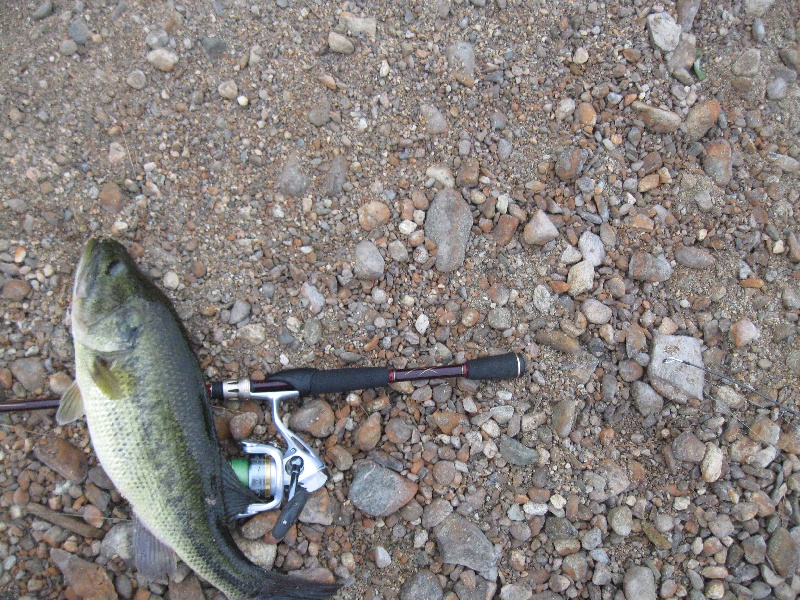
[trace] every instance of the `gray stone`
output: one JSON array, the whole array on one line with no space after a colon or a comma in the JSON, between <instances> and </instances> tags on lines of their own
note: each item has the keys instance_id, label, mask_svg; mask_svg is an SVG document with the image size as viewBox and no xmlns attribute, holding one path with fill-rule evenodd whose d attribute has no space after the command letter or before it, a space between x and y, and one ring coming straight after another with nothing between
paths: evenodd
<instances>
[{"instance_id":1,"label":"gray stone","mask_svg":"<svg viewBox=\"0 0 800 600\"><path fill-rule=\"evenodd\" d=\"M309 303L309 310L315 315L322 311L325 305L325 299L316 286L308 282L304 282L301 287L301 294Z\"/></svg>"},{"instance_id":2,"label":"gray stone","mask_svg":"<svg viewBox=\"0 0 800 600\"><path fill-rule=\"evenodd\" d=\"M745 0L744 3L745 12L748 16L759 17L763 17L771 6L774 4L775 0Z\"/></svg>"},{"instance_id":3,"label":"gray stone","mask_svg":"<svg viewBox=\"0 0 800 600\"><path fill-rule=\"evenodd\" d=\"M767 555L777 573L784 578L790 578L795 574L800 563L800 548L788 530L780 526L773 532L767 545Z\"/></svg>"},{"instance_id":4,"label":"gray stone","mask_svg":"<svg viewBox=\"0 0 800 600\"><path fill-rule=\"evenodd\" d=\"M437 193L427 212L425 222L425 236L437 245L436 266L437 270L441 272L451 272L459 268L463 265L472 224L472 215L466 202L460 194L451 188L446 188Z\"/></svg>"},{"instance_id":5,"label":"gray stone","mask_svg":"<svg viewBox=\"0 0 800 600\"><path fill-rule=\"evenodd\" d=\"M637 100L631 104L631 108L636 111L651 131L658 133L673 133L677 131L681 123L681 118L677 113L651 106Z\"/></svg>"},{"instance_id":6,"label":"gray stone","mask_svg":"<svg viewBox=\"0 0 800 600\"><path fill-rule=\"evenodd\" d=\"M649 568L642 566L633 566L626 571L623 580L623 588L626 598L640 600L657 600L655 579L653 573Z\"/></svg>"},{"instance_id":7,"label":"gray stone","mask_svg":"<svg viewBox=\"0 0 800 600\"><path fill-rule=\"evenodd\" d=\"M428 133L433 135L446 133L448 126L447 118L435 106L424 104L420 108L420 112L421 116L425 122L425 128Z\"/></svg>"},{"instance_id":8,"label":"gray stone","mask_svg":"<svg viewBox=\"0 0 800 600\"><path fill-rule=\"evenodd\" d=\"M452 505L446 500L442 498L435 498L430 504L425 507L422 519L422 527L426 529L433 529L444 521L453 511Z\"/></svg>"},{"instance_id":9,"label":"gray stone","mask_svg":"<svg viewBox=\"0 0 800 600\"><path fill-rule=\"evenodd\" d=\"M584 260L588 260L593 266L597 267L601 266L606 255L605 247L601 238L590 231L585 231L578 240L578 247Z\"/></svg>"},{"instance_id":10,"label":"gray stone","mask_svg":"<svg viewBox=\"0 0 800 600\"><path fill-rule=\"evenodd\" d=\"M677 16L677 22L681 27L683 32L690 31L697 13L701 5L701 0L678 0L676 8Z\"/></svg>"},{"instance_id":11,"label":"gray stone","mask_svg":"<svg viewBox=\"0 0 800 600\"><path fill-rule=\"evenodd\" d=\"M310 182L301 165L299 155L294 151L289 157L280 174L277 181L278 188L281 192L290 197L300 197L304 195Z\"/></svg>"},{"instance_id":12,"label":"gray stone","mask_svg":"<svg viewBox=\"0 0 800 600\"><path fill-rule=\"evenodd\" d=\"M666 281L672 276L672 269L669 263L663 255L659 255L655 256L644 252L636 252L629 261L628 274L632 279L642 281Z\"/></svg>"},{"instance_id":13,"label":"gray stone","mask_svg":"<svg viewBox=\"0 0 800 600\"><path fill-rule=\"evenodd\" d=\"M456 72L473 79L474 75L476 62L474 50L471 44L465 41L459 41L449 46L446 51L446 57L449 67Z\"/></svg>"},{"instance_id":14,"label":"gray stone","mask_svg":"<svg viewBox=\"0 0 800 600\"><path fill-rule=\"evenodd\" d=\"M384 517L391 515L408 503L416 494L418 486L395 472L370 460L356 462L354 467L355 475L349 491L349 500L360 510L371 516Z\"/></svg>"},{"instance_id":15,"label":"gray stone","mask_svg":"<svg viewBox=\"0 0 800 600\"><path fill-rule=\"evenodd\" d=\"M363 241L356 246L354 253L354 267L353 271L356 277L360 279L377 280L384 276L385 262L379 250L375 244L370 241Z\"/></svg>"},{"instance_id":16,"label":"gray stone","mask_svg":"<svg viewBox=\"0 0 800 600\"><path fill-rule=\"evenodd\" d=\"M631 533L633 526L633 518L632 513L629 507L625 505L621 505L609 510L608 517L608 521L609 525L614 532L622 537L626 537Z\"/></svg>"},{"instance_id":17,"label":"gray stone","mask_svg":"<svg viewBox=\"0 0 800 600\"><path fill-rule=\"evenodd\" d=\"M376 37L377 29L377 19L369 17L360 17L348 12L341 12L339 19L339 27L349 35L356 36L364 36L373 39Z\"/></svg>"},{"instance_id":18,"label":"gray stone","mask_svg":"<svg viewBox=\"0 0 800 600\"><path fill-rule=\"evenodd\" d=\"M341 195L345 184L347 180L347 176L349 168L349 164L344 155L339 155L334 158L331 163L326 180L326 191L329 196L335 197Z\"/></svg>"},{"instance_id":19,"label":"gray stone","mask_svg":"<svg viewBox=\"0 0 800 600\"><path fill-rule=\"evenodd\" d=\"M443 591L437 576L429 570L423 569L410 576L401 586L400 595L400 600L441 600L443 597Z\"/></svg>"},{"instance_id":20,"label":"gray stone","mask_svg":"<svg viewBox=\"0 0 800 600\"><path fill-rule=\"evenodd\" d=\"M34 392L42 389L46 379L46 372L42 361L37 357L28 357L18 359L11 363L10 367L12 374L22 385L28 392Z\"/></svg>"},{"instance_id":21,"label":"gray stone","mask_svg":"<svg viewBox=\"0 0 800 600\"><path fill-rule=\"evenodd\" d=\"M735 75L747 77L752 77L758 74L761 66L761 54L759 49L755 48L751 48L742 53L732 66L732 71Z\"/></svg>"},{"instance_id":22,"label":"gray stone","mask_svg":"<svg viewBox=\"0 0 800 600\"><path fill-rule=\"evenodd\" d=\"M645 417L659 414L663 408L663 399L649 384L639 381L634 381L631 385L632 394L637 408L641 414Z\"/></svg>"},{"instance_id":23,"label":"gray stone","mask_svg":"<svg viewBox=\"0 0 800 600\"><path fill-rule=\"evenodd\" d=\"M544 211L538 210L531 218L529 222L525 227L522 234L522 238L523 242L533 245L543 245L557 238L559 234L558 230Z\"/></svg>"},{"instance_id":24,"label":"gray stone","mask_svg":"<svg viewBox=\"0 0 800 600\"><path fill-rule=\"evenodd\" d=\"M440 525L435 528L435 535L443 563L462 565L478 572L486 572L496 567L498 559L494 546L476 525L461 515L451 514Z\"/></svg>"},{"instance_id":25,"label":"gray stone","mask_svg":"<svg viewBox=\"0 0 800 600\"><path fill-rule=\"evenodd\" d=\"M88 24L86 22L82 17L78 17L71 22L68 28L68 32L72 40L79 45L85 45L88 40L89 30Z\"/></svg>"},{"instance_id":26,"label":"gray stone","mask_svg":"<svg viewBox=\"0 0 800 600\"><path fill-rule=\"evenodd\" d=\"M500 600L529 600L532 598L533 594L529 586L522 584L507 584L502 587L500 593Z\"/></svg>"},{"instance_id":27,"label":"gray stone","mask_svg":"<svg viewBox=\"0 0 800 600\"><path fill-rule=\"evenodd\" d=\"M568 437L572 430L575 421L577 406L575 400L568 398L558 402L553 406L552 421L553 431L559 436L563 438Z\"/></svg>"},{"instance_id":28,"label":"gray stone","mask_svg":"<svg viewBox=\"0 0 800 600\"><path fill-rule=\"evenodd\" d=\"M346 36L331 30L328 36L328 44L331 51L335 53L346 54L351 54L355 51L355 47L351 41Z\"/></svg>"},{"instance_id":29,"label":"gray stone","mask_svg":"<svg viewBox=\"0 0 800 600\"><path fill-rule=\"evenodd\" d=\"M52 14L53 10L53 5L52 0L44 0L38 7L31 15L31 20L40 20L45 18Z\"/></svg>"},{"instance_id":30,"label":"gray stone","mask_svg":"<svg viewBox=\"0 0 800 600\"><path fill-rule=\"evenodd\" d=\"M538 453L535 449L529 448L513 438L504 435L500 437L498 444L498 449L505 460L512 465L521 466L528 466L536 464L539 459Z\"/></svg>"},{"instance_id":31,"label":"gray stone","mask_svg":"<svg viewBox=\"0 0 800 600\"><path fill-rule=\"evenodd\" d=\"M235 99L238 94L238 86L234 80L225 80L218 85L218 92L220 96L226 99L231 100Z\"/></svg>"},{"instance_id":32,"label":"gray stone","mask_svg":"<svg viewBox=\"0 0 800 600\"><path fill-rule=\"evenodd\" d=\"M594 298L590 298L585 300L581 308L582 311L588 321L593 324L605 324L610 322L613 314L611 308Z\"/></svg>"},{"instance_id":33,"label":"gray stone","mask_svg":"<svg viewBox=\"0 0 800 600\"><path fill-rule=\"evenodd\" d=\"M663 51L668 52L675 50L680 40L681 26L677 24L672 16L666 12L647 15L647 24L652 43L658 48Z\"/></svg>"},{"instance_id":34,"label":"gray stone","mask_svg":"<svg viewBox=\"0 0 800 600\"><path fill-rule=\"evenodd\" d=\"M132 88L137 90L141 90L145 88L147 84L147 80L146 76L143 71L137 69L128 74L126 78L126 83Z\"/></svg>"},{"instance_id":35,"label":"gray stone","mask_svg":"<svg viewBox=\"0 0 800 600\"><path fill-rule=\"evenodd\" d=\"M179 59L178 55L174 52L165 48L159 48L148 53L146 58L149 63L157 69L164 72L169 72L173 70Z\"/></svg>"},{"instance_id":36,"label":"gray stone","mask_svg":"<svg viewBox=\"0 0 800 600\"><path fill-rule=\"evenodd\" d=\"M331 117L331 109L330 104L326 97L322 96L318 103L308 112L307 117L311 124L317 127L321 127L330 121Z\"/></svg>"},{"instance_id":37,"label":"gray stone","mask_svg":"<svg viewBox=\"0 0 800 600\"><path fill-rule=\"evenodd\" d=\"M146 37L145 41L148 46L152 49L162 48L167 46L169 43L169 36L166 31L159 29L150 32Z\"/></svg>"},{"instance_id":38,"label":"gray stone","mask_svg":"<svg viewBox=\"0 0 800 600\"><path fill-rule=\"evenodd\" d=\"M251 306L246 300L236 299L230 310L229 322L234 325L239 323L249 317L251 309Z\"/></svg>"},{"instance_id":39,"label":"gray stone","mask_svg":"<svg viewBox=\"0 0 800 600\"><path fill-rule=\"evenodd\" d=\"M571 296L575 297L591 290L594 284L594 268L590 261L584 260L571 267L568 273L567 282L570 286L568 291Z\"/></svg>"},{"instance_id":40,"label":"gray stone","mask_svg":"<svg viewBox=\"0 0 800 600\"><path fill-rule=\"evenodd\" d=\"M703 366L701 347L702 343L700 339L686 336L679 336L655 334L651 358L648 368L648 374L652 387L659 393L669 399L681 403L686 403L689 398L703 398L704 371L689 365L666 359L671 358L682 360L696 366Z\"/></svg>"},{"instance_id":41,"label":"gray stone","mask_svg":"<svg viewBox=\"0 0 800 600\"><path fill-rule=\"evenodd\" d=\"M61 41L59 48L59 53L65 56L70 56L74 54L78 51L78 45L71 39Z\"/></svg>"},{"instance_id":42,"label":"gray stone","mask_svg":"<svg viewBox=\"0 0 800 600\"><path fill-rule=\"evenodd\" d=\"M672 447L675 458L681 461L693 463L700 463L705 455L706 449L704 444L690 431L685 431L673 440Z\"/></svg>"},{"instance_id":43,"label":"gray stone","mask_svg":"<svg viewBox=\"0 0 800 600\"><path fill-rule=\"evenodd\" d=\"M200 43L206 55L210 59L215 59L225 54L228 49L227 45L221 38L205 36L200 39Z\"/></svg>"},{"instance_id":44,"label":"gray stone","mask_svg":"<svg viewBox=\"0 0 800 600\"><path fill-rule=\"evenodd\" d=\"M107 560L117 557L132 567L134 557L133 534L133 524L129 522L123 522L113 525L103 538L100 549L100 555Z\"/></svg>"},{"instance_id":45,"label":"gray stone","mask_svg":"<svg viewBox=\"0 0 800 600\"><path fill-rule=\"evenodd\" d=\"M508 308L499 307L490 310L487 316L487 323L493 328L503 331L509 329L513 324L511 312Z\"/></svg>"},{"instance_id":46,"label":"gray stone","mask_svg":"<svg viewBox=\"0 0 800 600\"><path fill-rule=\"evenodd\" d=\"M679 264L690 268L699 269L703 269L713 267L716 263L715 257L708 251L702 248L691 246L684 246L679 248L675 252L675 259Z\"/></svg>"}]
</instances>

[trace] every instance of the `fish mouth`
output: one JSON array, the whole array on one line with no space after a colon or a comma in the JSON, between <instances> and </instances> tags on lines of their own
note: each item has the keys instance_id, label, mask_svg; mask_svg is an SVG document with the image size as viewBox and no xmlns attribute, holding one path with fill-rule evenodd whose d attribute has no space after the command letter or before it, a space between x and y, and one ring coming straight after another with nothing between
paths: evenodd
<instances>
[{"instance_id":1,"label":"fish mouth","mask_svg":"<svg viewBox=\"0 0 800 600\"><path fill-rule=\"evenodd\" d=\"M91 282L94 278L96 271L96 267L97 259L101 254L95 250L99 247L98 239L92 238L87 243L83 252L76 272L73 293L74 299L83 299L87 298L90 291Z\"/></svg>"}]
</instances>

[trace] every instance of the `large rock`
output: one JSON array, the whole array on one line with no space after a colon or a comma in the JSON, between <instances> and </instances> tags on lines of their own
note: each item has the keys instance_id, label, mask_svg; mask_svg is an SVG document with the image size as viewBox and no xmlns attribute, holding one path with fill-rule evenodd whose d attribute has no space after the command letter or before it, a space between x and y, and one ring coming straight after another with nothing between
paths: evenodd
<instances>
[{"instance_id":1,"label":"large rock","mask_svg":"<svg viewBox=\"0 0 800 600\"><path fill-rule=\"evenodd\" d=\"M649 568L642 566L633 566L628 569L625 574L623 580L623 588L626 599L637 600L657 600L655 579L653 573Z\"/></svg>"},{"instance_id":2,"label":"large rock","mask_svg":"<svg viewBox=\"0 0 800 600\"><path fill-rule=\"evenodd\" d=\"M434 531L442 559L444 563L463 565L478 572L487 572L496 567L498 558L494 546L476 525L461 515L451 513Z\"/></svg>"},{"instance_id":3,"label":"large rock","mask_svg":"<svg viewBox=\"0 0 800 600\"><path fill-rule=\"evenodd\" d=\"M354 253L354 273L358 279L377 280L384 276L385 262L379 250L375 244L370 241L363 241L356 246Z\"/></svg>"},{"instance_id":4,"label":"large rock","mask_svg":"<svg viewBox=\"0 0 800 600\"><path fill-rule=\"evenodd\" d=\"M556 226L552 222L544 211L538 210L532 217L528 224L524 228L522 235L523 242L533 245L543 245L555 239L559 236L559 232Z\"/></svg>"},{"instance_id":5,"label":"large rock","mask_svg":"<svg viewBox=\"0 0 800 600\"><path fill-rule=\"evenodd\" d=\"M648 369L648 374L651 386L659 393L669 399L681 403L686 403L689 398L703 398L704 371L696 367L667 359L672 358L681 360L702 367L703 363L701 349L702 344L700 339L687 336L664 335L656 334L653 344L653 349Z\"/></svg>"},{"instance_id":6,"label":"large rock","mask_svg":"<svg viewBox=\"0 0 800 600\"><path fill-rule=\"evenodd\" d=\"M654 107L637 100L630 105L639 115L649 129L654 132L659 133L674 133L680 127L681 121L680 116L676 113Z\"/></svg>"},{"instance_id":7,"label":"large rock","mask_svg":"<svg viewBox=\"0 0 800 600\"><path fill-rule=\"evenodd\" d=\"M446 188L437 193L427 213L425 221L425 236L437 245L436 268L442 272L451 272L461 267L464 263L467 245L472 225L472 215L466 202L460 194L451 188Z\"/></svg>"},{"instance_id":8,"label":"large rock","mask_svg":"<svg viewBox=\"0 0 800 600\"><path fill-rule=\"evenodd\" d=\"M52 548L50 553L51 558L63 574L66 581L77 597L94 600L115 600L119 597L107 572L99 565L82 559L77 556L57 548Z\"/></svg>"},{"instance_id":9,"label":"large rock","mask_svg":"<svg viewBox=\"0 0 800 600\"><path fill-rule=\"evenodd\" d=\"M681 27L668 12L662 12L660 13L654 13L647 16L647 25L653 45L663 51L668 52L675 50L679 42L681 31Z\"/></svg>"},{"instance_id":10,"label":"large rock","mask_svg":"<svg viewBox=\"0 0 800 600\"><path fill-rule=\"evenodd\" d=\"M365 460L357 463L354 469L355 476L350 488L349 499L357 508L371 516L384 517L391 515L404 506L414 497L418 488L417 484L410 481L398 474L370 460Z\"/></svg>"}]
</instances>

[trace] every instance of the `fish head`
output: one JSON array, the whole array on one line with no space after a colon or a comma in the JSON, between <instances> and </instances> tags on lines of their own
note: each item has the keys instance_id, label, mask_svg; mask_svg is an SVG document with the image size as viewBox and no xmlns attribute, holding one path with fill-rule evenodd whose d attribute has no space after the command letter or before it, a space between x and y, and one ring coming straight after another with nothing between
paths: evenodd
<instances>
[{"instance_id":1,"label":"fish head","mask_svg":"<svg viewBox=\"0 0 800 600\"><path fill-rule=\"evenodd\" d=\"M139 269L126 249L116 240L93 238L87 243L77 268L73 292L73 301L71 314L73 338L84 345L102 352L120 351L133 346L143 321L143 307L151 293L153 285Z\"/></svg>"}]
</instances>

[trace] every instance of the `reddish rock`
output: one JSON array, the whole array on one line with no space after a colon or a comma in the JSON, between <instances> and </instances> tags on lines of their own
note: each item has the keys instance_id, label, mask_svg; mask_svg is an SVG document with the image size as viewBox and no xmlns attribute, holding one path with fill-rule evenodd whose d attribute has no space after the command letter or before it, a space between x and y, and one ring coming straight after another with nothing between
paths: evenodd
<instances>
[{"instance_id":1,"label":"reddish rock","mask_svg":"<svg viewBox=\"0 0 800 600\"><path fill-rule=\"evenodd\" d=\"M519 219L511 215L501 215L492 233L493 238L498 245L504 246L512 240L515 232L520 223Z\"/></svg>"},{"instance_id":2,"label":"reddish rock","mask_svg":"<svg viewBox=\"0 0 800 600\"><path fill-rule=\"evenodd\" d=\"M27 281L15 279L8 279L3 286L3 298L12 302L20 302L28 296L32 289L31 285Z\"/></svg>"},{"instance_id":3,"label":"reddish rock","mask_svg":"<svg viewBox=\"0 0 800 600\"><path fill-rule=\"evenodd\" d=\"M86 478L88 471L86 457L84 453L64 439L56 437L48 437L41 440L34 448L34 453L37 459L67 479L75 483L80 483Z\"/></svg>"},{"instance_id":4,"label":"reddish rock","mask_svg":"<svg viewBox=\"0 0 800 600\"><path fill-rule=\"evenodd\" d=\"M479 182L479 176L480 172L478 158L471 157L464 160L456 176L456 185L459 187L475 187Z\"/></svg>"},{"instance_id":5,"label":"reddish rock","mask_svg":"<svg viewBox=\"0 0 800 600\"><path fill-rule=\"evenodd\" d=\"M381 416L378 412L374 413L356 429L354 439L356 446L361 450L365 452L369 451L375 448L380 440L382 430L381 427Z\"/></svg>"},{"instance_id":6,"label":"reddish rock","mask_svg":"<svg viewBox=\"0 0 800 600\"><path fill-rule=\"evenodd\" d=\"M124 199L120 188L115 182L107 182L103 187L99 195L98 202L100 204L101 208L110 213L119 213L123 207Z\"/></svg>"},{"instance_id":7,"label":"reddish rock","mask_svg":"<svg viewBox=\"0 0 800 600\"><path fill-rule=\"evenodd\" d=\"M726 186L732 178L732 153L730 143L726 140L717 140L708 144L705 149L706 153L703 163L705 173L719 186Z\"/></svg>"},{"instance_id":8,"label":"reddish rock","mask_svg":"<svg viewBox=\"0 0 800 600\"><path fill-rule=\"evenodd\" d=\"M118 596L113 584L106 571L98 564L86 561L61 549L53 548L50 552L50 556L63 574L66 581L76 596L85 600L117 600Z\"/></svg>"}]
</instances>

